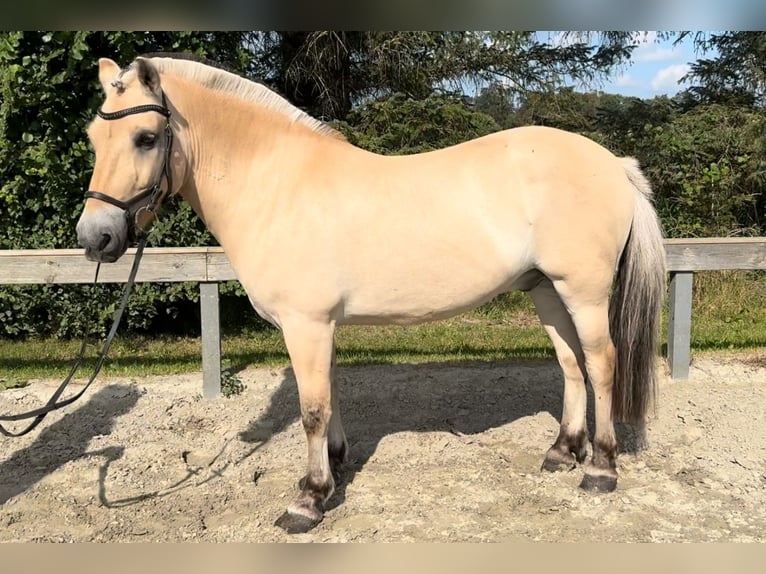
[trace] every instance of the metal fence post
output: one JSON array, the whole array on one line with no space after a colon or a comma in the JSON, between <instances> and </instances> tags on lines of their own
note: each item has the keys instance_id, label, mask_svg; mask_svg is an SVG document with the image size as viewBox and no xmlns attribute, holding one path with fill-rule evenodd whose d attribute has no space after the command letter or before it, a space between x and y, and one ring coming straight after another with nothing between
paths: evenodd
<instances>
[{"instance_id":1,"label":"metal fence post","mask_svg":"<svg viewBox=\"0 0 766 574\"><path fill-rule=\"evenodd\" d=\"M220 396L221 388L221 348L219 302L219 286L217 282L200 282L201 337L203 378L203 398L214 398Z\"/></svg>"},{"instance_id":2,"label":"metal fence post","mask_svg":"<svg viewBox=\"0 0 766 574\"><path fill-rule=\"evenodd\" d=\"M668 356L671 378L676 379L687 379L689 374L689 368L691 360L690 350L691 340L691 324L692 302L693 272L671 272L668 332Z\"/></svg>"}]
</instances>

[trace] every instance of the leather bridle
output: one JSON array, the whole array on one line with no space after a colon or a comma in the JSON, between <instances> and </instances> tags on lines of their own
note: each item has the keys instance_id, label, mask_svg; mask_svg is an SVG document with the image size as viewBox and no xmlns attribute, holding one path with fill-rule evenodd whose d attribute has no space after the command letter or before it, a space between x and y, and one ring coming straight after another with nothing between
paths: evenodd
<instances>
[{"instance_id":1,"label":"leather bridle","mask_svg":"<svg viewBox=\"0 0 766 574\"><path fill-rule=\"evenodd\" d=\"M123 210L125 214L128 230L128 240L132 245L147 234L138 223L139 216L144 209L154 217L162 195L161 182L163 175L167 183L167 192L170 193L172 188L172 173L169 165L173 139L173 134L170 124L170 111L166 104L165 96L163 91L162 98L162 105L154 104L139 105L114 112L104 112L100 107L97 111L97 115L101 118L109 121L121 119L130 115L149 112L159 113L167 118L165 129L165 156L162 171L158 181L127 201L121 201L98 191L88 190L85 194L86 199L90 198L99 200L115 206Z\"/></svg>"}]
</instances>

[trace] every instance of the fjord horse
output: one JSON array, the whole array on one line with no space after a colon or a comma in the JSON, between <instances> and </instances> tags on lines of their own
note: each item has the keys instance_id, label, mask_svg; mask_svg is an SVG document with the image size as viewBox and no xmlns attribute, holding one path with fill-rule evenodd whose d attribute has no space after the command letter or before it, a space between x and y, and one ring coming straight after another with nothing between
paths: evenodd
<instances>
[{"instance_id":1,"label":"fjord horse","mask_svg":"<svg viewBox=\"0 0 766 574\"><path fill-rule=\"evenodd\" d=\"M585 137L551 128L525 127L504 131L441 150L408 156L381 156L352 146L334 129L302 112L267 87L202 63L176 58L139 58L123 69L110 59L100 59L98 75L106 98L87 131L95 152L95 166L76 234L88 258L105 262L117 260L140 231L151 225L156 205L170 193L187 200L223 248L257 313L281 329L297 380L302 421L308 444L308 468L298 496L277 523L291 532L306 531L322 520L325 503L334 490L333 470L346 458L348 449L334 379L334 330L339 324L409 324L453 316L512 289L528 290L555 349L564 377L564 401L559 435L544 458L544 470L584 466L583 489L609 492L617 486L615 420L643 421L655 384L659 313L665 290L665 267L661 228L652 204L650 187L634 159L619 158ZM586 420L586 380L593 386L595 406L595 430L591 446Z\"/></svg>"}]
</instances>

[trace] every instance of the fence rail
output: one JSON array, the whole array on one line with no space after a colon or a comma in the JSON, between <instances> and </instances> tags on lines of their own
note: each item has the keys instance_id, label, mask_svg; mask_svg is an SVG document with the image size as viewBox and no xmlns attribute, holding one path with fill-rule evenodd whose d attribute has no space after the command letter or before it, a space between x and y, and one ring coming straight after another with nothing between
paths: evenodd
<instances>
[{"instance_id":1,"label":"fence rail","mask_svg":"<svg viewBox=\"0 0 766 574\"><path fill-rule=\"evenodd\" d=\"M666 259L670 276L669 291L668 356L671 378L676 379L688 379L691 356L691 337L693 276L695 271L724 270L766 270L766 238L757 238L711 238L689 239L669 239L665 241Z\"/></svg>"},{"instance_id":2,"label":"fence rail","mask_svg":"<svg viewBox=\"0 0 766 574\"><path fill-rule=\"evenodd\" d=\"M665 241L666 255L670 277L669 289L668 360L672 377L676 379L688 378L690 360L693 272L708 270L751 270L766 269L766 238L706 238L702 239L670 239ZM203 396L212 397L220 394L221 358L218 282L237 279L235 273L221 247L190 247L186 248L146 248L136 279L137 282L200 282L202 332ZM85 260L81 249L59 249L55 250L0 250L0 285L87 283L93 282L96 264ZM136 252L132 248L118 262L102 265L98 283L125 283Z\"/></svg>"}]
</instances>

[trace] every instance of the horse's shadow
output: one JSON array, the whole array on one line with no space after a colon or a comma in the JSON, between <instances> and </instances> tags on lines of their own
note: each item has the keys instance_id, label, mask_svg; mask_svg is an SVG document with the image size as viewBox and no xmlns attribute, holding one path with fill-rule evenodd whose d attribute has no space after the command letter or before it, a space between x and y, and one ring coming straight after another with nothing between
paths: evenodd
<instances>
[{"instance_id":1,"label":"horse's shadow","mask_svg":"<svg viewBox=\"0 0 766 574\"><path fill-rule=\"evenodd\" d=\"M94 436L107 435L112 431L116 418L129 412L136 404L142 393L132 385L110 384L93 394L88 402L42 430L31 444L15 452L6 460L0 463L0 504L23 492L68 462L87 456L100 455L112 460L122 456L122 447L110 447L101 451L88 451L89 442Z\"/></svg>"},{"instance_id":2,"label":"horse's shadow","mask_svg":"<svg viewBox=\"0 0 766 574\"><path fill-rule=\"evenodd\" d=\"M459 435L478 434L542 412L548 412L557 422L560 418L563 396L563 378L555 361L528 361L520 363L507 363L507 369L490 369L486 363L395 365L377 368L376 372L382 373L380 381L371 381L369 375L361 377L362 367L339 367L336 375L339 379L342 417L350 448L349 462L344 463L335 492L325 508L330 509L344 503L346 488L375 452L380 441L386 436L400 432L448 432ZM278 389L272 396L268 408L240 434L240 439L247 442L264 444L299 419L299 405L296 382L292 370L287 369ZM643 430L629 425L617 424L616 429L621 452L637 452L643 445ZM588 427L593 433L594 423L592 390L588 384ZM540 444L540 458L542 462L549 444Z\"/></svg>"}]
</instances>

